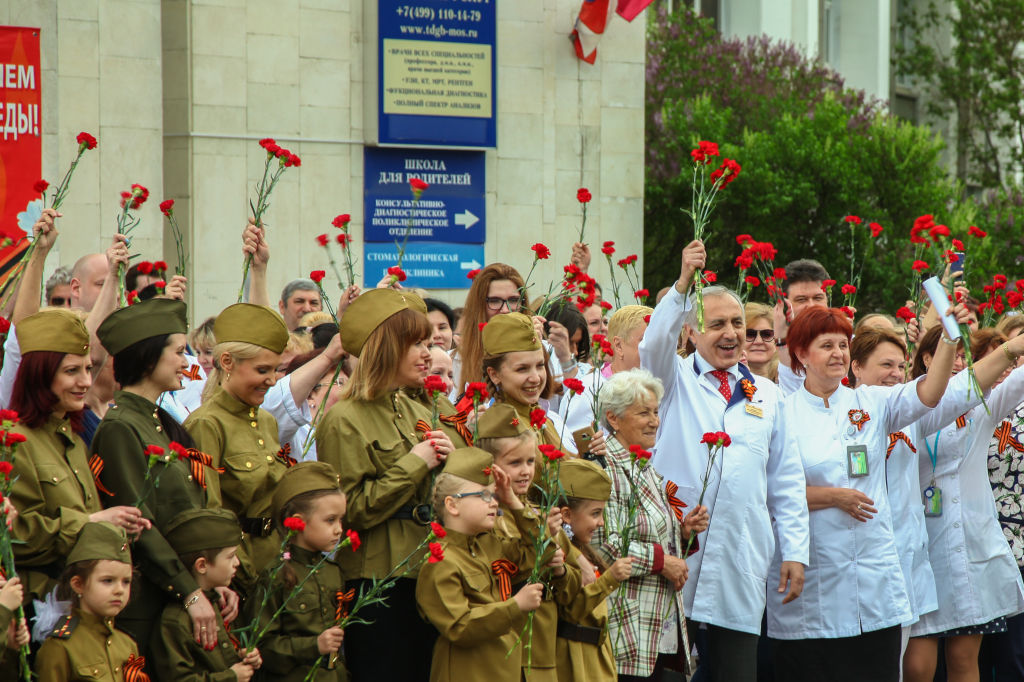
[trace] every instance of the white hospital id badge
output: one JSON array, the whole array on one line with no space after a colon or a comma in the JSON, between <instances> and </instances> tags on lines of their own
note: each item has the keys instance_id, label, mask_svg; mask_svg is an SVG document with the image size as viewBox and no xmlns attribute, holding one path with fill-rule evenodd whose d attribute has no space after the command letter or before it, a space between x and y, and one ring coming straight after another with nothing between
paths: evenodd
<instances>
[{"instance_id":1,"label":"white hospital id badge","mask_svg":"<svg viewBox=\"0 0 1024 682\"><path fill-rule=\"evenodd\" d=\"M865 477L869 475L869 470L866 444L856 444L847 446L848 466L848 473L851 478L861 477Z\"/></svg>"}]
</instances>

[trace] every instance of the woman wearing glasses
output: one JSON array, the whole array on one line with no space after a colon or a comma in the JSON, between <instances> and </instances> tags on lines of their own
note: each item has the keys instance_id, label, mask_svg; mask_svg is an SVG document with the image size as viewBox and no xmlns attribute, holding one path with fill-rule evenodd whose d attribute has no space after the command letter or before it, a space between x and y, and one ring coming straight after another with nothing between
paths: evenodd
<instances>
[{"instance_id":1,"label":"woman wearing glasses","mask_svg":"<svg viewBox=\"0 0 1024 682\"><path fill-rule=\"evenodd\" d=\"M360 359L339 400L316 429L317 458L332 465L340 476L340 484L347 497L346 526L359 532L364 547L358 552L338 554L342 571L357 594L415 550L426 536L430 520L431 479L455 446L442 429L430 430L431 408L409 394L408 387L421 387L430 364L429 342L433 331L422 299L409 292L390 289L373 289L358 297L346 310L340 336L345 350ZM426 681L429 677L432 651L437 632L417 614L414 573L397 581L385 604L370 606L360 614L368 623L346 629L346 660L353 682L368 680ZM395 655L394 642L402 642L402 655ZM424 433L418 422L428 425Z\"/></svg>"},{"instance_id":2,"label":"woman wearing glasses","mask_svg":"<svg viewBox=\"0 0 1024 682\"><path fill-rule=\"evenodd\" d=\"M753 374L767 378L776 383L778 382L778 349L775 342L774 334L773 311L771 307L760 303L748 302L744 307L746 322L746 332L745 363Z\"/></svg>"}]
</instances>

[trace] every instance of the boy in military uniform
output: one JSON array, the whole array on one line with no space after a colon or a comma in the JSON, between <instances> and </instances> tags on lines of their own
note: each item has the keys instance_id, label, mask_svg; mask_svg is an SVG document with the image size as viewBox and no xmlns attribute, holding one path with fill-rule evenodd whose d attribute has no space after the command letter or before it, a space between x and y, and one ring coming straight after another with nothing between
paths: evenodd
<instances>
[{"instance_id":1,"label":"boy in military uniform","mask_svg":"<svg viewBox=\"0 0 1024 682\"><path fill-rule=\"evenodd\" d=\"M248 682L261 664L260 651L238 651L222 620L218 619L216 644L211 648L204 648L194 637L192 620L185 605L170 602L165 608L150 643L151 668L158 682ZM237 552L242 539L240 527L234 514L223 509L195 509L182 512L170 521L164 531L165 537L211 602L217 599L216 588L230 585L239 563Z\"/></svg>"}]
</instances>

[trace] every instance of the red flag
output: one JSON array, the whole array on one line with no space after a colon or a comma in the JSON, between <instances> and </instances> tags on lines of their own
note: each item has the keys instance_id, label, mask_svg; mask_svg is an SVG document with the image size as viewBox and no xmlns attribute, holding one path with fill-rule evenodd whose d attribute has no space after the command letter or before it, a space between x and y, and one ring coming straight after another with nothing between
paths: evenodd
<instances>
[{"instance_id":1,"label":"red flag","mask_svg":"<svg viewBox=\"0 0 1024 682\"><path fill-rule=\"evenodd\" d=\"M645 9L654 0L618 0L616 12L627 21L631 21Z\"/></svg>"},{"instance_id":2,"label":"red flag","mask_svg":"<svg viewBox=\"0 0 1024 682\"><path fill-rule=\"evenodd\" d=\"M596 59L597 44L606 27L610 4L610 0L584 0L572 36L577 56L585 62L593 64Z\"/></svg>"}]
</instances>

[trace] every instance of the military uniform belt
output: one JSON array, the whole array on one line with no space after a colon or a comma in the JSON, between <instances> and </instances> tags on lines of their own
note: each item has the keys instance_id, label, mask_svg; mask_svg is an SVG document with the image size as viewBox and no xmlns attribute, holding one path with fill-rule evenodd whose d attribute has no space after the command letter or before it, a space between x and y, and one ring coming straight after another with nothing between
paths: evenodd
<instances>
[{"instance_id":1,"label":"military uniform belt","mask_svg":"<svg viewBox=\"0 0 1024 682\"><path fill-rule=\"evenodd\" d=\"M603 628L583 626L570 623L559 619L557 629L557 636L568 640L580 642L598 646L602 643Z\"/></svg>"},{"instance_id":2,"label":"military uniform belt","mask_svg":"<svg viewBox=\"0 0 1024 682\"><path fill-rule=\"evenodd\" d=\"M398 520L412 520L423 526L429 525L433 517L430 505L422 504L418 505L406 505L398 509L390 518Z\"/></svg>"}]
</instances>

